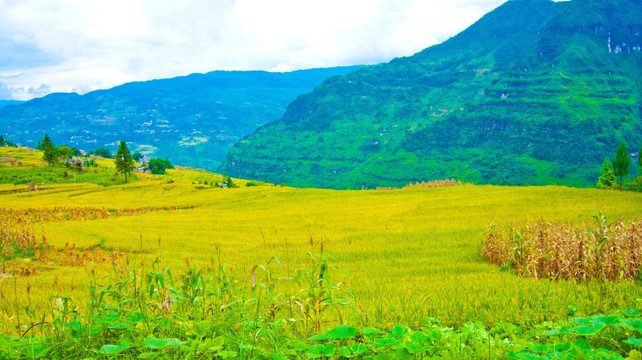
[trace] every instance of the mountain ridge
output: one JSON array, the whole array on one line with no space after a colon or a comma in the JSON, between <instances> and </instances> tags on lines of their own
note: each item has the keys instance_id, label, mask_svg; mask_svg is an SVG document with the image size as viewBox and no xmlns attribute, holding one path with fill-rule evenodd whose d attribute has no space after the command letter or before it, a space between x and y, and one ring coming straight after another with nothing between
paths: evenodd
<instances>
[{"instance_id":1,"label":"mountain ridge","mask_svg":"<svg viewBox=\"0 0 642 360\"><path fill-rule=\"evenodd\" d=\"M132 150L168 158L176 163L213 170L217 168L224 158L228 148L237 140L257 127L281 116L287 104L301 93L310 91L327 77L352 71L360 66L302 70L285 73L274 73L262 71L215 71L203 74L198 73L169 79L162 79L127 83L108 89L98 90L82 95L74 93L55 93L14 106L0 107L0 125L6 138L33 146L47 132L56 144L66 144L88 150L103 146L115 151L119 140L126 140Z\"/></svg>"},{"instance_id":2,"label":"mountain ridge","mask_svg":"<svg viewBox=\"0 0 642 360\"><path fill-rule=\"evenodd\" d=\"M408 57L395 59L388 63L363 68L344 76L327 80L310 93L298 97L288 108L282 118L261 127L231 148L221 170L236 176L261 179L301 186L340 188L370 188L380 186L399 186L409 182L454 177L474 183L521 185L553 184L591 187L597 178L601 162L612 153L623 138L635 147L642 141L640 72L642 57L638 47L642 22L629 14L642 13L642 4L629 1L578 0L571 2L554 2L546 0L512 0L499 7L453 38Z\"/></svg>"}]
</instances>

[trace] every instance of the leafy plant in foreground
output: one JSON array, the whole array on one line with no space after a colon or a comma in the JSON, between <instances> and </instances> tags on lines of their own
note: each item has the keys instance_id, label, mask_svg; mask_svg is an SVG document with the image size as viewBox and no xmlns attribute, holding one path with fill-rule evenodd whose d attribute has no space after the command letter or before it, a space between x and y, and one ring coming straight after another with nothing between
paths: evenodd
<instances>
[{"instance_id":1,"label":"leafy plant in foreground","mask_svg":"<svg viewBox=\"0 0 642 360\"><path fill-rule=\"evenodd\" d=\"M642 313L635 309L604 316L578 317L556 323L541 323L530 329L501 321L490 329L481 322L467 322L457 329L443 326L436 319L429 319L417 327L394 326L387 330L368 327L359 328L344 324L320 332L314 320L337 320L334 307L342 307L350 302L346 295L338 296L339 284L333 286L327 271L335 268L321 255L311 255L312 266L295 277L279 276L280 262L274 257L264 265L257 265L251 272L251 292L235 279L224 264L215 269L190 269L177 276L156 261L146 273L144 263L138 268L122 267L115 262L113 275L102 279L93 278L88 289L90 300L84 314L78 309L70 297L54 297L48 310L43 313L41 319L16 336L0 336L0 359L76 358L201 359L317 359L330 358L337 359L504 358L522 359L541 358L575 359L582 358L620 359L629 354L633 359L642 345ZM274 284L279 281L290 281L302 287L290 295L277 293ZM312 307L319 305L320 313L290 312L297 306L306 309L305 301ZM307 328L302 326L307 320L314 326ZM270 269L271 264L278 264L278 269Z\"/></svg>"}]
</instances>

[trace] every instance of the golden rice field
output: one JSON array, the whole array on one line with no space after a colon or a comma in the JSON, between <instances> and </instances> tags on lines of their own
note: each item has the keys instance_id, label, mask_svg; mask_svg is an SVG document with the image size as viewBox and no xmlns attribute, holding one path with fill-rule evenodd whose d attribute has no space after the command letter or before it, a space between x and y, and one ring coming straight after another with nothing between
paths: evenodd
<instances>
[{"instance_id":1,"label":"golden rice field","mask_svg":"<svg viewBox=\"0 0 642 360\"><path fill-rule=\"evenodd\" d=\"M566 317L569 306L577 307L578 316L642 307L642 288L632 280L603 283L541 280L516 276L486 262L480 253L483 239L489 225L506 226L519 221L553 221L585 223L601 212L610 220L642 218L642 194L636 193L560 187L536 187L462 186L375 191L340 191L267 186L224 189L194 185L196 179L211 175L185 170L177 170L159 178L147 176L129 184L105 187L89 184L50 184L37 192L26 192L26 185L0 185L0 208L8 210L51 209L52 219L36 221L30 225L38 239L43 235L58 250L76 248L80 254L85 250L119 253L121 266L148 266L156 259L177 273L188 268L226 263L238 279L249 288L252 268L275 256L281 261L282 270L272 263L271 268L280 276L290 276L296 269L306 265L308 252L323 249L334 257L334 264L348 272L334 274L332 279L353 292L358 305L349 322L384 327L403 324L411 326L436 318L446 325L458 325L471 320L480 320L488 324L503 320L516 323L538 322ZM7 333L14 331L18 312L23 324L36 320L39 309L50 307L53 297L73 295L82 312L86 286L90 277L109 276L113 271L111 261L100 261L90 255L85 262L50 262L33 259L3 260L0 269L0 331ZM93 208L114 214L99 217L55 218L55 212L72 208ZM29 269L15 277L8 274L18 274L20 268ZM145 208L155 211L124 211Z\"/></svg>"}]
</instances>

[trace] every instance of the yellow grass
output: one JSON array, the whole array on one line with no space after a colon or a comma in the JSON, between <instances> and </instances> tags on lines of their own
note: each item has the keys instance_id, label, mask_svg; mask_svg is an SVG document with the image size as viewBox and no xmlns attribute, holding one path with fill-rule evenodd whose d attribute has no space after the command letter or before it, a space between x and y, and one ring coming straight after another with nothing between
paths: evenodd
<instances>
[{"instance_id":1,"label":"yellow grass","mask_svg":"<svg viewBox=\"0 0 642 360\"><path fill-rule=\"evenodd\" d=\"M489 223L508 224L517 220L539 219L584 222L602 210L609 218L641 216L642 194L557 187L510 187L474 186L386 191L339 191L274 187L257 187L233 189L200 189L181 181L170 184L163 180L139 182L122 186L102 187L86 184L53 186L48 190L0 195L1 207L16 209L66 207L91 207L110 210L147 207L195 206L191 209L156 212L97 220L38 222L33 227L58 249L74 243L79 250L88 247L125 252L131 263L150 262L156 258L177 271L184 269L186 260L192 265L201 266L218 262L219 255L248 286L251 268L274 255L281 259L285 274L305 265L307 252L321 243L334 256L336 264L349 272L349 276L336 274L355 295L364 312L355 312L353 320L381 326L403 323L411 325L435 316L450 325L476 319L492 323L499 320L518 321L561 318L569 305L578 306L580 313L604 312L616 308L636 307L642 295L639 286L630 281L603 285L544 281L517 277L486 263L480 254L482 238ZM34 266L37 275L0 279L0 297L5 319L15 319L14 285L17 289L18 309L30 304L39 309L49 304L50 296L73 296L81 301L89 272L109 275L111 265L103 263L88 264L84 267L42 264L18 259L19 266Z\"/></svg>"},{"instance_id":2,"label":"yellow grass","mask_svg":"<svg viewBox=\"0 0 642 360\"><path fill-rule=\"evenodd\" d=\"M610 220L640 218L642 214L642 193L551 187L460 186L435 188L414 188L386 191L340 191L269 186L243 187L245 182L235 179L241 188L223 189L191 183L206 180L210 183L222 179L221 175L177 168L164 176L141 176L140 180L130 184L106 187L90 184L47 185L37 192L27 192L26 185L0 185L0 208L19 210L34 208L95 208L113 212L124 209L173 207L181 210L165 210L93 220L43 221L32 223L31 228L59 250L75 245L80 253L83 249L123 252L121 260L133 267L148 266L156 258L177 273L191 266L212 266L224 261L244 286L250 286L250 271L255 264L265 264L272 255L280 259L284 269L275 271L284 276L307 264L307 252L318 251L322 243L325 250L333 255L335 264L348 271L350 275L334 274L334 281L346 281L344 286L354 293L359 306L348 321L382 327L398 324L422 324L432 317L440 319L447 325L456 325L469 320L480 320L490 324L500 320L515 322L541 321L565 317L569 306L578 307L578 315L609 312L616 309L640 307L641 287L630 280L603 284L540 280L518 277L485 262L480 252L485 231L491 223L502 226L524 221L556 221L578 223L589 221L602 211ZM0 331L13 331L19 309L22 326L30 320L27 309L40 310L51 305L51 296L73 296L82 310L87 282L90 276L103 277L112 274L112 265L101 261L91 262L91 255L85 266L73 266L60 261L45 262L32 259L4 260L0 268L0 321ZM36 272L32 276L8 277L22 267Z\"/></svg>"}]
</instances>

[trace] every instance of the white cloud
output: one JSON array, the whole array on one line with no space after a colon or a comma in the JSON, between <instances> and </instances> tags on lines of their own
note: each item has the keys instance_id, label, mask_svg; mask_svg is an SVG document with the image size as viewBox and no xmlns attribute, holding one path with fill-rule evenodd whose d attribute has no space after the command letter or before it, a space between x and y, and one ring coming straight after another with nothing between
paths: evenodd
<instances>
[{"instance_id":1,"label":"white cloud","mask_svg":"<svg viewBox=\"0 0 642 360\"><path fill-rule=\"evenodd\" d=\"M0 59L0 82L14 91L14 97L24 99L42 95L45 91L70 91L83 92L114 86L124 82L177 76L220 69L285 71L306 68L384 62L396 57L410 55L454 35L503 2L499 0L454 0L444 1L422 0L193 0L179 1L157 0L0 0L0 50L5 42L15 56ZM20 53L34 61L21 61ZM10 73L15 76L1 76Z\"/></svg>"}]
</instances>

